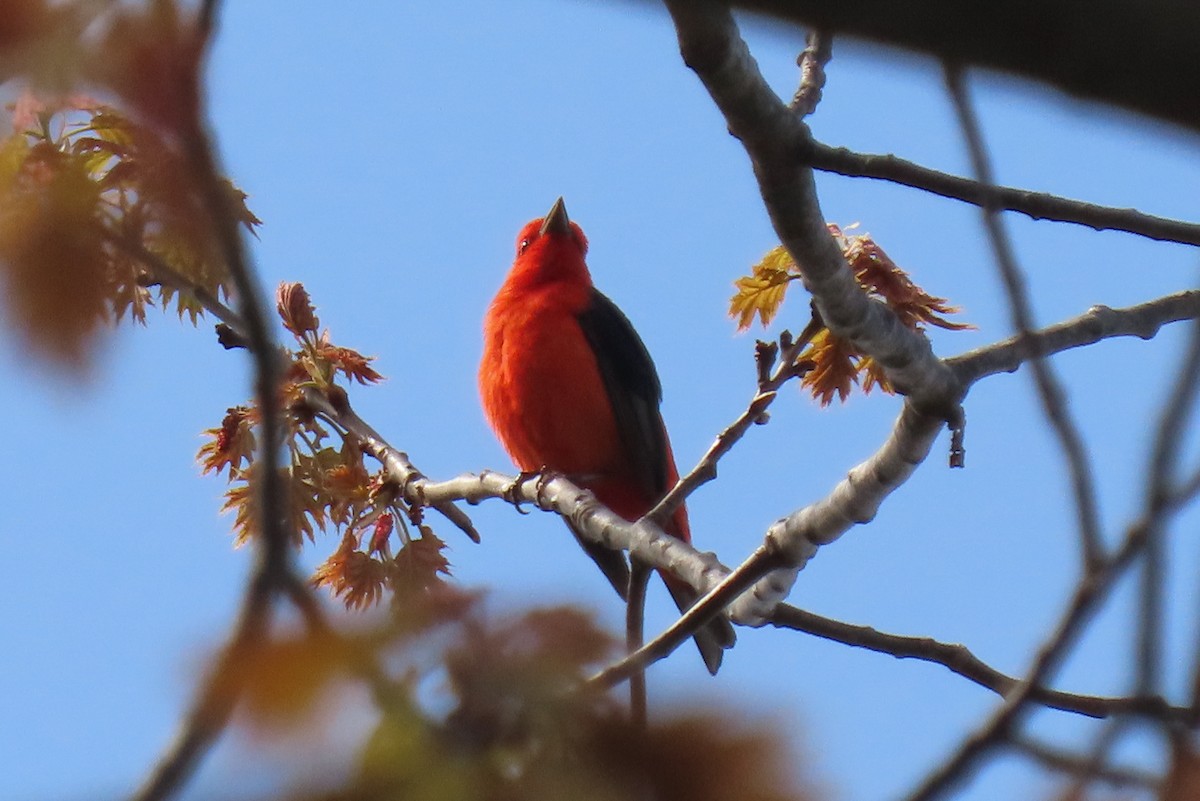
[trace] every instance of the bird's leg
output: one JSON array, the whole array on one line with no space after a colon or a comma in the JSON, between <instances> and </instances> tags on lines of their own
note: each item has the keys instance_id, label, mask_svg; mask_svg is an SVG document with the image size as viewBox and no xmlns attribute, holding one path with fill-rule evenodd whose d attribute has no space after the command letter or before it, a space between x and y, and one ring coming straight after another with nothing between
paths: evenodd
<instances>
[{"instance_id":1,"label":"bird's leg","mask_svg":"<svg viewBox=\"0 0 1200 801\"><path fill-rule=\"evenodd\" d=\"M636 557L632 557L626 617L626 648L629 653L636 652L644 644L644 614L646 595L651 569L646 563ZM638 670L629 678L630 692L630 720L635 730L645 731L647 726L647 693L644 670Z\"/></svg>"}]
</instances>

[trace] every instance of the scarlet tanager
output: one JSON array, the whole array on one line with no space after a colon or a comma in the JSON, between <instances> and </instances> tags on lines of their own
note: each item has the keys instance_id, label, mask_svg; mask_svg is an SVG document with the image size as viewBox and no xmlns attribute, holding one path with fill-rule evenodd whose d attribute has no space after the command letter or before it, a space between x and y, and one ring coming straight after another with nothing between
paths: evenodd
<instances>
[{"instance_id":1,"label":"scarlet tanager","mask_svg":"<svg viewBox=\"0 0 1200 801\"><path fill-rule=\"evenodd\" d=\"M661 384L648 351L628 319L611 300L594 288L585 259L587 240L579 225L570 221L561 197L544 218L532 220L519 233L514 265L488 310L484 323L484 348L479 377L482 405L490 424L517 467L526 473L545 469L565 475L621 517L636 522L677 482L678 473L660 412ZM721 663L722 649L732 646L735 635L728 621L720 616L696 633L695 640L710 672L715 674ZM589 542L572 530L578 540L623 598L628 594L629 570L624 554ZM687 511L682 503L663 527L666 532L686 542L691 542ZM672 597L682 612L696 600L695 590L680 581L664 577Z\"/></svg>"}]
</instances>

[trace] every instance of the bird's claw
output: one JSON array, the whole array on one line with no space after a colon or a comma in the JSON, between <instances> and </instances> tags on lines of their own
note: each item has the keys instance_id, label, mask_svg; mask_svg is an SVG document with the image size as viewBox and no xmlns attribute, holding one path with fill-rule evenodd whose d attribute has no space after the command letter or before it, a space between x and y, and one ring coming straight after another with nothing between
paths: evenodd
<instances>
[{"instance_id":1,"label":"bird's claw","mask_svg":"<svg viewBox=\"0 0 1200 801\"><path fill-rule=\"evenodd\" d=\"M541 471L524 471L523 469L515 479L504 487L501 491L501 497L506 501L514 506L519 513L524 514L529 514L521 505L525 502L521 495L521 491L524 485L529 481L541 475Z\"/></svg>"},{"instance_id":2,"label":"bird's claw","mask_svg":"<svg viewBox=\"0 0 1200 801\"><path fill-rule=\"evenodd\" d=\"M522 509L522 505L528 501L522 496L522 490L525 484L535 480L535 504L540 503L546 484L558 475L544 466L537 470L529 471L521 471L518 476L501 490L501 497L508 502L516 507L517 511L523 514L528 514L528 510Z\"/></svg>"}]
</instances>

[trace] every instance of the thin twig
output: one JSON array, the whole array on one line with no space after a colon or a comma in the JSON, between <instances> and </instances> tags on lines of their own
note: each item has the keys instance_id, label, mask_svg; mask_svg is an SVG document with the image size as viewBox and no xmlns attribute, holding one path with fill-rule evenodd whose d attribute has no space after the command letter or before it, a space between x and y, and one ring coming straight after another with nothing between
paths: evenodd
<instances>
[{"instance_id":1,"label":"thin twig","mask_svg":"<svg viewBox=\"0 0 1200 801\"><path fill-rule=\"evenodd\" d=\"M1124 232L1159 241L1173 242L1195 246L1200 245L1200 223L1155 216L1134 209L1109 207L1047 193L1004 186L987 185L979 181L946 173L888 154L868 154L828 145L811 139L800 146L801 158L814 169L845 176L882 180L971 204L1020 213L1034 219L1080 225L1097 231L1108 230Z\"/></svg>"},{"instance_id":2,"label":"thin twig","mask_svg":"<svg viewBox=\"0 0 1200 801\"><path fill-rule=\"evenodd\" d=\"M1138 630L1137 689L1156 689L1161 681L1162 623L1165 588L1164 584L1165 556L1163 509L1172 508L1181 495L1176 487L1182 448L1190 419L1195 414L1196 397L1200 389L1200 321L1190 326L1188 343L1175 381L1164 403L1148 465L1145 492L1146 503L1156 524L1150 527L1144 568ZM1200 656L1193 669L1200 680Z\"/></svg>"},{"instance_id":3,"label":"thin twig","mask_svg":"<svg viewBox=\"0 0 1200 801\"><path fill-rule=\"evenodd\" d=\"M1125 767L1114 767L1101 764L1094 764L1089 756L1076 754L1027 737L1015 737L1009 743L1014 749L1031 757L1047 768L1079 777L1087 777L1099 780L1113 787L1133 787L1153 790L1157 790L1161 784L1161 780L1158 776L1140 769ZM1075 797L1066 793L1063 798Z\"/></svg>"},{"instance_id":4,"label":"thin twig","mask_svg":"<svg viewBox=\"0 0 1200 801\"><path fill-rule=\"evenodd\" d=\"M1005 698L1004 703L913 791L905 797L905 801L931 801L948 791L953 784L965 777L983 755L1010 735L1020 716L1026 712L1040 685L1064 659L1068 648L1076 641L1086 620L1107 596L1116 580L1140 552L1145 543L1146 527L1140 522L1130 527L1121 545L1103 564L1080 579L1067 606L1053 630L1043 643L1021 681Z\"/></svg>"},{"instance_id":5,"label":"thin twig","mask_svg":"<svg viewBox=\"0 0 1200 801\"><path fill-rule=\"evenodd\" d=\"M1007 694L1020 684L1019 680L1005 674L982 661L967 646L938 641L928 637L914 637L885 633L870 627L851 624L821 616L786 604L781 604L767 622L774 626L802 632L840 643L873 651L900 659L915 659L941 665L954 673L1002 696ZM1037 687L1030 700L1050 708L1094 718L1105 718L1117 715L1134 715L1157 720L1185 721L1191 710L1172 706L1161 696L1108 697L1077 694Z\"/></svg>"},{"instance_id":6,"label":"thin twig","mask_svg":"<svg viewBox=\"0 0 1200 801\"><path fill-rule=\"evenodd\" d=\"M1055 433L1067 463L1073 494L1084 570L1094 569L1104 556L1092 468L1081 436L1068 409L1063 389L1053 370L1044 358L1034 354L1030 363L1043 412ZM1011 322L1019 338L1028 338L1034 326L1025 281L996 207L989 201L982 205L983 219L1009 303ZM992 170L980 128L960 70L948 65L945 70L945 78L978 181L985 186L994 186Z\"/></svg>"},{"instance_id":7,"label":"thin twig","mask_svg":"<svg viewBox=\"0 0 1200 801\"><path fill-rule=\"evenodd\" d=\"M814 312L812 320L794 341L785 335L778 361L773 369L766 362L762 348L756 353L759 373L758 389L745 410L728 426L719 435L692 470L677 481L675 485L643 518L657 523L665 521L696 489L717 477L717 464L747 432L752 426L765 422L768 409L776 398L778 392L790 379L803 377L810 365L798 361L799 355L822 327L819 316ZM771 350L772 356L779 350Z\"/></svg>"},{"instance_id":8,"label":"thin twig","mask_svg":"<svg viewBox=\"0 0 1200 801\"><path fill-rule=\"evenodd\" d=\"M806 37L806 46L796 60L801 73L799 85L789 107L801 117L809 116L815 111L821 99L826 80L825 67L832 58L832 36L819 30L811 30Z\"/></svg>"}]
</instances>

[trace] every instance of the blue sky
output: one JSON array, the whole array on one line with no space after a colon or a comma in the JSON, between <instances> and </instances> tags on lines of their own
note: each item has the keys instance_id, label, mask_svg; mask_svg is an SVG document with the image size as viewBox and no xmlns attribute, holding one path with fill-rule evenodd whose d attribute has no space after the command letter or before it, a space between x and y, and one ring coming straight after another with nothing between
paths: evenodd
<instances>
[{"instance_id":1,"label":"blue sky","mask_svg":"<svg viewBox=\"0 0 1200 801\"><path fill-rule=\"evenodd\" d=\"M303 281L335 341L377 356L386 384L352 391L357 410L433 478L510 465L485 424L474 392L483 311L510 264L516 231L561 195L592 241L589 260L596 283L627 312L655 357L665 390L664 412L681 466L692 464L753 395L753 333L737 336L725 314L732 281L775 243L744 154L694 76L680 62L668 17L655 5L538 1L315 5L263 0L226 7L211 69L211 113L228 169L265 225L253 251L264 282ZM193 459L202 431L249 395L246 360L218 348L210 332L153 315L146 330L121 329L106 346L91 381L75 384L31 366L7 338L0 346L0 401L9 412L6 457L0 460L0 548L7 578L0 587L0 708L1 800L115 798L129 792L168 739L205 657L221 640L236 606L250 554L230 549L229 520L218 517L222 481L200 477ZM966 644L996 668L1020 673L1059 612L1076 576L1073 518L1063 469L1024 371L979 383L968 398L967 470L944 468L947 439L870 524L822 550L800 577L792 602L846 621ZM715 680L687 648L651 673L652 702L717 704L782 726L804 771L842 801L893 798L938 762L998 699L938 666L898 660L782 631L746 629ZM1002 77L975 76L971 82L1001 182L1196 220L1197 143ZM775 404L771 425L752 431L690 503L695 539L731 566L750 554L772 520L821 496L884 440L901 402L875 394L826 410L791 389ZM861 224L923 287L960 305L976 332L931 334L938 354L949 356L1010 335L999 284L975 208L881 183L819 175L822 206L830 222ZM966 174L967 159L935 64L863 44L839 40L813 128L820 140ZM1148 429L1184 332L1170 329L1151 342L1116 341L1054 359L1096 465L1107 542L1114 542L1138 506ZM1076 315L1095 303L1122 306L1195 285L1197 257L1189 248L1007 216L1041 325ZM484 542L475 546L445 526L456 582L492 588L498 603L570 602L589 606L617 627L621 611L604 581L551 515L521 516L497 501L471 510ZM1054 684L1071 690L1120 694L1128 681L1132 584L1126 580ZM1175 527L1171 548L1169 687L1183 688L1195 637L1196 511ZM238 734L224 739L187 797L254 793L286 771L286 750L251 746ZM748 20L744 31L765 75L781 96L793 93L803 33ZM1052 784L1017 759L999 758L960 797L1047 797ZM1063 713L1038 713L1031 731L1082 745L1093 728ZM794 292L779 325L802 328L808 303ZM671 605L659 586L652 595L651 628L668 624ZM353 713L330 724L330 741L353 732ZM331 537L304 555L308 563L335 547Z\"/></svg>"}]
</instances>

